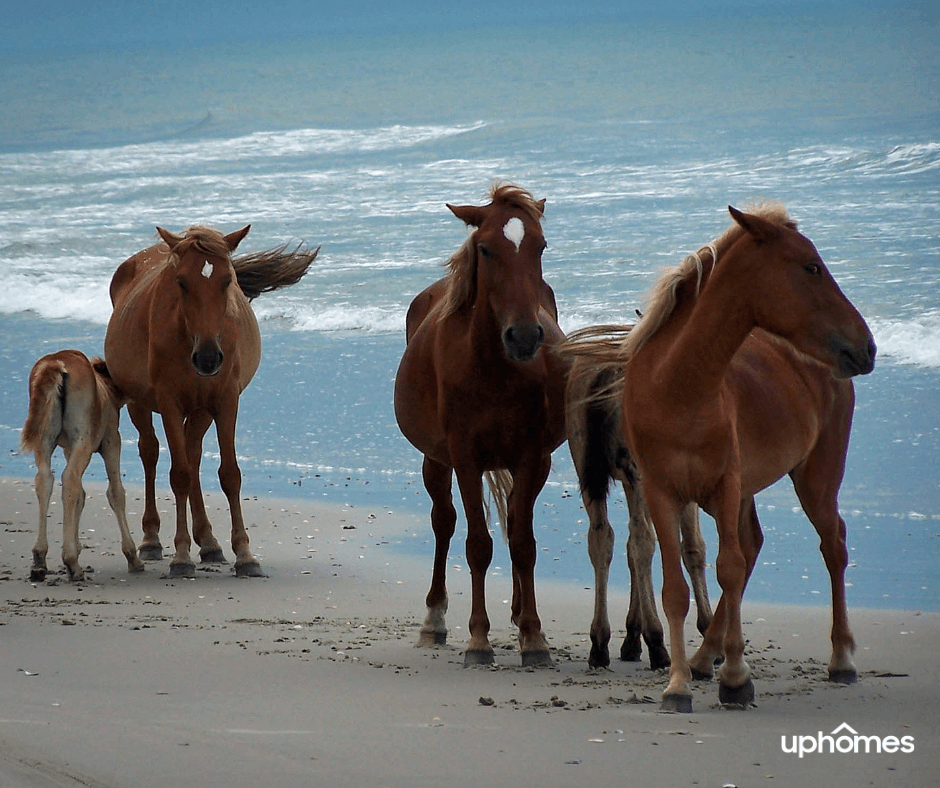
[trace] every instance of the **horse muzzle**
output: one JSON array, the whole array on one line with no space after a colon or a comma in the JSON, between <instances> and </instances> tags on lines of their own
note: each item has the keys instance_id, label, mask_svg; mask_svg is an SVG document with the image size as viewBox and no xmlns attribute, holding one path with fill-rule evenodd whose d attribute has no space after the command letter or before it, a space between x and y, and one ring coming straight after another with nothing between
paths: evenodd
<instances>
[{"instance_id":1,"label":"horse muzzle","mask_svg":"<svg viewBox=\"0 0 940 788\"><path fill-rule=\"evenodd\" d=\"M848 378L860 375L869 374L874 368L876 352L876 346L873 339L869 337L867 342L862 348L854 348L844 345L836 349L837 351L838 366L836 373L838 377Z\"/></svg>"},{"instance_id":2,"label":"horse muzzle","mask_svg":"<svg viewBox=\"0 0 940 788\"><path fill-rule=\"evenodd\" d=\"M545 333L543 327L537 323L532 325L521 326L509 326L503 331L502 340L506 354L511 361L528 361L535 357L545 338Z\"/></svg>"},{"instance_id":3,"label":"horse muzzle","mask_svg":"<svg viewBox=\"0 0 940 788\"><path fill-rule=\"evenodd\" d=\"M201 376L210 377L218 374L224 361L224 355L221 348L217 342L213 341L206 341L198 344L193 353L191 359L195 371Z\"/></svg>"}]
</instances>

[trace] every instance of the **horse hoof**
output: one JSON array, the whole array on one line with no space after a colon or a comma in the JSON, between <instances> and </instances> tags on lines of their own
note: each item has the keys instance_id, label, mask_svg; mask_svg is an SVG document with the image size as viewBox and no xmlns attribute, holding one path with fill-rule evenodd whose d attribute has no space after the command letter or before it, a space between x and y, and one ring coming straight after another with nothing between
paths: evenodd
<instances>
[{"instance_id":1,"label":"horse hoof","mask_svg":"<svg viewBox=\"0 0 940 788\"><path fill-rule=\"evenodd\" d=\"M138 551L140 559L144 561L159 561L163 559L162 545L141 545Z\"/></svg>"},{"instance_id":2,"label":"horse hoof","mask_svg":"<svg viewBox=\"0 0 940 788\"><path fill-rule=\"evenodd\" d=\"M651 670L656 670L669 668L671 664L670 657L665 647L659 644L651 646L648 644L649 657Z\"/></svg>"},{"instance_id":3,"label":"horse hoof","mask_svg":"<svg viewBox=\"0 0 940 788\"><path fill-rule=\"evenodd\" d=\"M479 665L491 665L495 663L495 658L492 650L467 650L465 654L464 666L467 667Z\"/></svg>"},{"instance_id":4,"label":"horse hoof","mask_svg":"<svg viewBox=\"0 0 940 788\"><path fill-rule=\"evenodd\" d=\"M594 644L591 649L589 657L589 667L593 669L600 668L607 668L610 664L609 650L606 648L602 648Z\"/></svg>"},{"instance_id":5,"label":"horse hoof","mask_svg":"<svg viewBox=\"0 0 940 788\"><path fill-rule=\"evenodd\" d=\"M549 650L538 650L540 651L522 652L522 666L525 668L551 667L553 663Z\"/></svg>"},{"instance_id":6,"label":"horse hoof","mask_svg":"<svg viewBox=\"0 0 940 788\"><path fill-rule=\"evenodd\" d=\"M133 561L128 561L128 572L133 573L143 573L145 570L145 566L143 562L138 559Z\"/></svg>"},{"instance_id":7,"label":"horse hoof","mask_svg":"<svg viewBox=\"0 0 940 788\"><path fill-rule=\"evenodd\" d=\"M41 582L45 581L48 569L44 568L32 568L30 574L30 582Z\"/></svg>"},{"instance_id":8,"label":"horse hoof","mask_svg":"<svg viewBox=\"0 0 940 788\"><path fill-rule=\"evenodd\" d=\"M224 554L221 547L204 550L206 551L200 551L200 559L202 564L227 564Z\"/></svg>"},{"instance_id":9,"label":"horse hoof","mask_svg":"<svg viewBox=\"0 0 940 788\"><path fill-rule=\"evenodd\" d=\"M169 569L169 578L185 578L190 579L196 577L196 573L195 564L180 562L178 563L171 563Z\"/></svg>"},{"instance_id":10,"label":"horse hoof","mask_svg":"<svg viewBox=\"0 0 940 788\"><path fill-rule=\"evenodd\" d=\"M691 675L693 680L700 681L712 681L714 674L710 671L702 671L690 665Z\"/></svg>"},{"instance_id":11,"label":"horse hoof","mask_svg":"<svg viewBox=\"0 0 940 788\"><path fill-rule=\"evenodd\" d=\"M263 571L259 562L255 561L240 564L236 563L235 568L235 573L237 577L248 577L263 578L268 576Z\"/></svg>"},{"instance_id":12,"label":"horse hoof","mask_svg":"<svg viewBox=\"0 0 940 788\"><path fill-rule=\"evenodd\" d=\"M672 693L663 695L661 706L661 710L682 713L692 713L692 698L691 694Z\"/></svg>"},{"instance_id":13,"label":"horse hoof","mask_svg":"<svg viewBox=\"0 0 940 788\"><path fill-rule=\"evenodd\" d=\"M746 708L753 703L755 696L754 684L749 678L743 685L735 688L729 687L723 684L719 683L719 700L722 705Z\"/></svg>"},{"instance_id":14,"label":"horse hoof","mask_svg":"<svg viewBox=\"0 0 940 788\"><path fill-rule=\"evenodd\" d=\"M858 676L857 671L853 668L849 669L829 669L828 680L831 682L847 685L855 683L858 681Z\"/></svg>"},{"instance_id":15,"label":"horse hoof","mask_svg":"<svg viewBox=\"0 0 940 788\"><path fill-rule=\"evenodd\" d=\"M420 632L419 639L415 646L418 648L430 648L436 646L442 646L447 644L447 632L446 631L438 631Z\"/></svg>"}]
</instances>

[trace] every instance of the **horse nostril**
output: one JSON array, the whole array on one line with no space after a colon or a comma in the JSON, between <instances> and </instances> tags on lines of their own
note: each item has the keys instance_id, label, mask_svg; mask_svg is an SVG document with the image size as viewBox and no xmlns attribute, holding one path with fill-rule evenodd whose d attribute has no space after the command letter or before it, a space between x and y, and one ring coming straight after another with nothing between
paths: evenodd
<instances>
[{"instance_id":1,"label":"horse nostril","mask_svg":"<svg viewBox=\"0 0 940 788\"><path fill-rule=\"evenodd\" d=\"M224 358L221 348L213 345L201 346L192 354L192 363L197 373L203 376L212 376L217 374L221 368Z\"/></svg>"}]
</instances>

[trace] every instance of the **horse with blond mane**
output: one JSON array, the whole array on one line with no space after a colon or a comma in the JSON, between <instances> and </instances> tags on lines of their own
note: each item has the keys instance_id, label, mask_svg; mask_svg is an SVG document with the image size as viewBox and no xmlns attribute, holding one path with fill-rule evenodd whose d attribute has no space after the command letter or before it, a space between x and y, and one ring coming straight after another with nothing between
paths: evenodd
<instances>
[{"instance_id":1,"label":"horse with blond mane","mask_svg":"<svg viewBox=\"0 0 940 788\"><path fill-rule=\"evenodd\" d=\"M146 495L140 556L149 561L162 558L155 494L155 477L159 449L151 414L161 414L171 458L170 485L176 501L175 553L170 564L170 576L195 576L186 509L188 502L193 515L193 534L203 562L224 562L222 551L206 514L199 478L203 436L215 421L221 458L219 479L230 508L236 575L263 576L261 566L250 550L240 503L241 475L235 455L235 433L239 396L257 371L261 356L260 330L248 300L260 294L298 282L318 253L284 247L233 259L232 254L251 226L224 236L212 228L193 227L180 236L158 227L161 242L132 256L117 268L109 288L114 307L105 338L105 359L115 381L128 399L128 412L139 433L138 446L144 469Z\"/></svg>"},{"instance_id":2,"label":"horse with blond mane","mask_svg":"<svg viewBox=\"0 0 940 788\"><path fill-rule=\"evenodd\" d=\"M749 705L755 691L744 653L740 603L763 541L754 495L788 473L804 510L817 532L832 586L831 681L854 682L858 675L851 657L855 643L848 623L844 578L847 556L845 523L839 515L837 497L843 477L854 405L852 376L871 372L876 350L868 325L839 288L811 241L801 234L780 204L767 204L747 213L728 207L734 222L727 232L660 279L641 320L609 360L623 369L623 431L637 467L660 546L663 569L663 608L668 620L671 666L662 706L677 711L692 711L691 677L711 677L715 659L725 656L719 675L719 700L730 705ZM689 607L689 590L679 560L678 525L683 508L693 501L716 519L719 541L716 569L722 595L701 647L689 662L685 655L684 623Z\"/></svg>"},{"instance_id":3,"label":"horse with blond mane","mask_svg":"<svg viewBox=\"0 0 940 788\"><path fill-rule=\"evenodd\" d=\"M455 473L467 520L466 552L472 587L469 643L465 653L466 664L488 664L494 661L485 602L485 580L493 549L484 506L483 478L486 474L497 503L512 562L512 621L517 624L523 665L551 664L551 657L536 608L534 577L536 546L533 530L533 505L549 474L552 451L565 440L564 394L567 363L547 350L562 341L553 292L542 277L541 256L546 245L541 226L545 200L535 201L527 191L513 185L498 185L491 192L491 202L483 206L447 206L455 216L474 229L448 263L449 273L413 299L406 320L407 345L395 381L394 410L403 435L424 455L423 480L431 498L435 551L431 585L426 599L427 611L418 646L446 643L446 560L457 517L452 500L452 481Z\"/></svg>"}]
</instances>

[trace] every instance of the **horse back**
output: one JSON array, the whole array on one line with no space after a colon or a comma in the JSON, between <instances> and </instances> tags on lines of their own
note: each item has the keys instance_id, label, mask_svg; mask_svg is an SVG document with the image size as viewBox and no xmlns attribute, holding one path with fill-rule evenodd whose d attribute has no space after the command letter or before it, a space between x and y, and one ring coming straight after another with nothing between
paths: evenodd
<instances>
[{"instance_id":1,"label":"horse back","mask_svg":"<svg viewBox=\"0 0 940 788\"><path fill-rule=\"evenodd\" d=\"M168 246L161 242L137 253L121 263L113 275L110 284L109 291L113 308L126 298L135 283L147 272L151 271L156 266L166 261L169 250Z\"/></svg>"}]
</instances>

